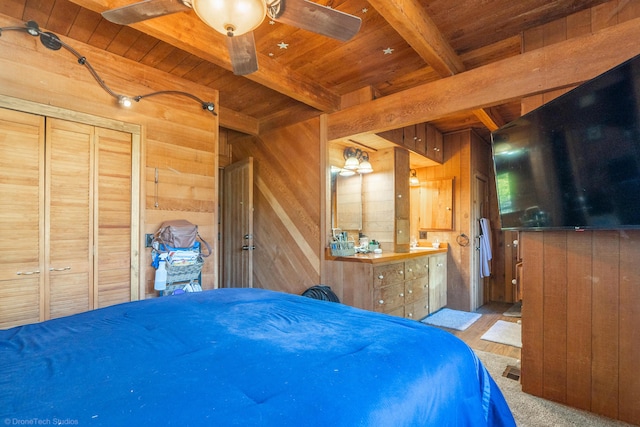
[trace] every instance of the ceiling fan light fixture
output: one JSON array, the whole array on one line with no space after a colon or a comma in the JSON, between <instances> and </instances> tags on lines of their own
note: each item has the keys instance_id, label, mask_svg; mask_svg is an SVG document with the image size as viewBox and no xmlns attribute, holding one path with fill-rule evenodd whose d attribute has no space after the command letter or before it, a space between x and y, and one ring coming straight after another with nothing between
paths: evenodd
<instances>
[{"instance_id":1,"label":"ceiling fan light fixture","mask_svg":"<svg viewBox=\"0 0 640 427\"><path fill-rule=\"evenodd\" d=\"M208 25L222 34L229 36L238 36L250 32L261 24L265 18L267 10L265 0L193 0L193 8L198 16Z\"/></svg>"}]
</instances>

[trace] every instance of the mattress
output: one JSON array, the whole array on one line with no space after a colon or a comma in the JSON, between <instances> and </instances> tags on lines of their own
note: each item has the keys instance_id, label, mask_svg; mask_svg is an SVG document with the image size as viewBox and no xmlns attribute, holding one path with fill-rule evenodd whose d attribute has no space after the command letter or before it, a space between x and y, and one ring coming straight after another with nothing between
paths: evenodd
<instances>
[{"instance_id":1,"label":"mattress","mask_svg":"<svg viewBox=\"0 0 640 427\"><path fill-rule=\"evenodd\" d=\"M260 289L221 289L131 302L66 317L0 331L0 417L8 426L36 422L41 424L135 426L150 425L285 426L514 426L514 420L501 392L472 350L453 334L415 321L361 310L338 303Z\"/></svg>"}]
</instances>

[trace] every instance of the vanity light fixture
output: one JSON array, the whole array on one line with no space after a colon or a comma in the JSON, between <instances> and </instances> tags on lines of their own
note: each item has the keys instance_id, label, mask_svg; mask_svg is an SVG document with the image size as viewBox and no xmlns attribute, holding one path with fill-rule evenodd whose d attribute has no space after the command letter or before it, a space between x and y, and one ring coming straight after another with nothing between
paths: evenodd
<instances>
[{"instance_id":1,"label":"vanity light fixture","mask_svg":"<svg viewBox=\"0 0 640 427\"><path fill-rule=\"evenodd\" d=\"M369 161L369 157L368 153L361 150L353 147L349 147L344 150L343 155L345 159L345 163L343 167L344 171L345 170L351 171L363 174L374 172L371 164ZM342 176L350 176L354 174L345 175L341 173Z\"/></svg>"},{"instance_id":2,"label":"vanity light fixture","mask_svg":"<svg viewBox=\"0 0 640 427\"><path fill-rule=\"evenodd\" d=\"M410 176L409 183L410 181L410 186L419 186L420 184L420 182L417 176L417 171L414 169L410 169Z\"/></svg>"},{"instance_id":3,"label":"vanity light fixture","mask_svg":"<svg viewBox=\"0 0 640 427\"><path fill-rule=\"evenodd\" d=\"M373 169L371 164L369 161L369 156L367 152L362 152L360 165L359 166L357 170L359 174L364 174L373 172Z\"/></svg>"},{"instance_id":4,"label":"vanity light fixture","mask_svg":"<svg viewBox=\"0 0 640 427\"><path fill-rule=\"evenodd\" d=\"M345 163L343 168L349 170L355 170L359 168L360 163L359 159L362 153L362 151L353 147L349 147L344 150L343 155L345 159Z\"/></svg>"},{"instance_id":5,"label":"vanity light fixture","mask_svg":"<svg viewBox=\"0 0 640 427\"><path fill-rule=\"evenodd\" d=\"M339 175L345 177L349 177L354 175L357 173L353 170L347 169L341 169L339 173Z\"/></svg>"}]
</instances>

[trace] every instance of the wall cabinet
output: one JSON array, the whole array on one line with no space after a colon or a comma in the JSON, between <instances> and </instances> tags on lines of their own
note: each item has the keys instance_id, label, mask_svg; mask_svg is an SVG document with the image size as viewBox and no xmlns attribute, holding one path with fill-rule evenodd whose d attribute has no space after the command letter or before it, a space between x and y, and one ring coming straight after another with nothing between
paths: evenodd
<instances>
[{"instance_id":1,"label":"wall cabinet","mask_svg":"<svg viewBox=\"0 0 640 427\"><path fill-rule=\"evenodd\" d=\"M129 133L100 128L90 125L14 111L0 109L0 197L5 208L0 214L0 305L0 328L45 320L129 300L132 294L132 137Z\"/></svg>"},{"instance_id":2,"label":"wall cabinet","mask_svg":"<svg viewBox=\"0 0 640 427\"><path fill-rule=\"evenodd\" d=\"M375 263L333 260L327 262L329 284L334 290L342 289L342 303L365 309L417 320L422 319L432 312L445 306L447 289L446 280L446 253L436 253L432 255L409 257L403 260ZM430 288L433 281L433 292Z\"/></svg>"},{"instance_id":3,"label":"wall cabinet","mask_svg":"<svg viewBox=\"0 0 640 427\"><path fill-rule=\"evenodd\" d=\"M377 134L379 136L418 154L422 155L440 164L444 163L443 150L443 135L436 127L428 123L421 123L398 129L395 129Z\"/></svg>"},{"instance_id":4,"label":"wall cabinet","mask_svg":"<svg viewBox=\"0 0 640 427\"><path fill-rule=\"evenodd\" d=\"M453 178L449 179L430 180L420 183L420 190L419 228L426 230L453 230Z\"/></svg>"}]
</instances>

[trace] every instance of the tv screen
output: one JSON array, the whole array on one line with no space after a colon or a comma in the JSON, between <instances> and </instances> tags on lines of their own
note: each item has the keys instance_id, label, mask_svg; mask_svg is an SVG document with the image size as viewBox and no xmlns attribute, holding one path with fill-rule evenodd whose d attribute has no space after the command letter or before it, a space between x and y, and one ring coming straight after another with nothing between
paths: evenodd
<instances>
[{"instance_id":1,"label":"tv screen","mask_svg":"<svg viewBox=\"0 0 640 427\"><path fill-rule=\"evenodd\" d=\"M599 76L493 132L492 145L499 209L502 229L522 230L569 229L613 229L640 228L640 55Z\"/></svg>"}]
</instances>

